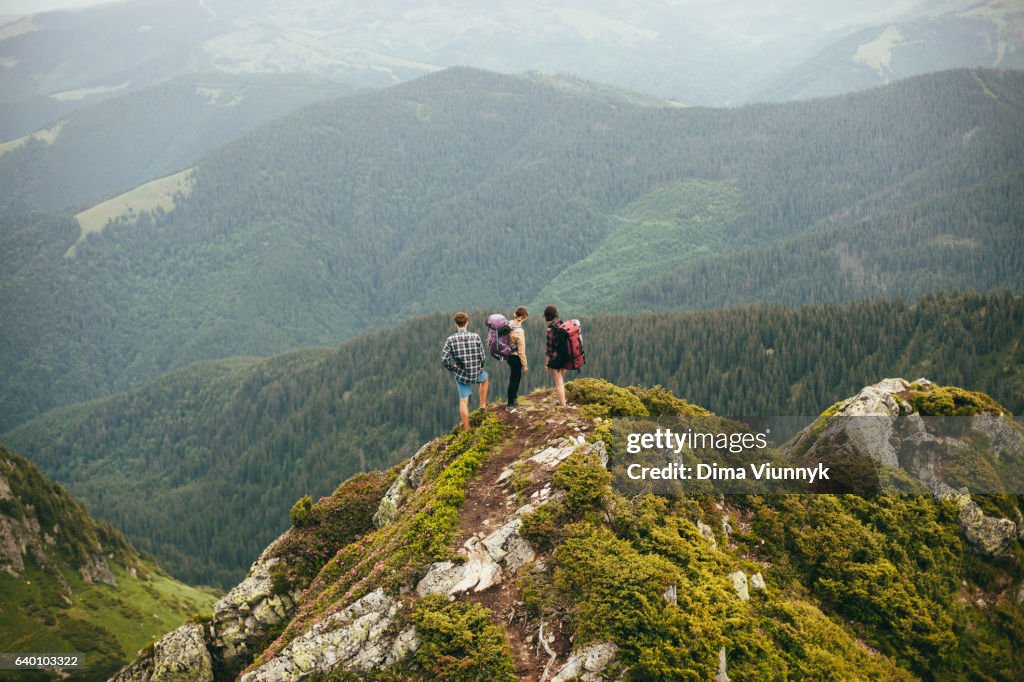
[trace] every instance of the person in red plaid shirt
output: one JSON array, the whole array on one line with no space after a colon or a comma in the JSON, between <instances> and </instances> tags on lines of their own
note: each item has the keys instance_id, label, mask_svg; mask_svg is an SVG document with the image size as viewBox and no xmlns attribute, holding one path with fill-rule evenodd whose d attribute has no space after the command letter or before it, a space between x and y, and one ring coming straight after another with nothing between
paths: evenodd
<instances>
[{"instance_id":1,"label":"person in red plaid shirt","mask_svg":"<svg viewBox=\"0 0 1024 682\"><path fill-rule=\"evenodd\" d=\"M458 330L448 337L442 351L442 366L453 374L456 384L459 397L459 411L462 424L465 430L469 430L469 404L473 383L479 384L479 397L481 409L486 408L488 383L487 373L483 369L485 355L482 340L478 334L467 330L469 316L464 312L459 312L454 315L454 322Z\"/></svg>"},{"instance_id":2,"label":"person in red plaid shirt","mask_svg":"<svg viewBox=\"0 0 1024 682\"><path fill-rule=\"evenodd\" d=\"M559 322L557 306L549 305L545 309L543 314L548 326L546 332L546 371L553 375L557 402L563 407L568 407L564 388L565 363L568 357L563 343L562 347L559 347L556 331Z\"/></svg>"}]
</instances>

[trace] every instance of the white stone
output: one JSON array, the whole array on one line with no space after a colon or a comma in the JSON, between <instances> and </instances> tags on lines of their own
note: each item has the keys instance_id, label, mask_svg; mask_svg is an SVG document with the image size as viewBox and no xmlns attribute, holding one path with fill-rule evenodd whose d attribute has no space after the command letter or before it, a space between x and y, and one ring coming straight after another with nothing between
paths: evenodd
<instances>
[{"instance_id":1,"label":"white stone","mask_svg":"<svg viewBox=\"0 0 1024 682\"><path fill-rule=\"evenodd\" d=\"M738 597L744 601L750 601L747 577L743 571L737 571L728 575L732 579L734 588Z\"/></svg>"},{"instance_id":2,"label":"white stone","mask_svg":"<svg viewBox=\"0 0 1024 682\"><path fill-rule=\"evenodd\" d=\"M696 522L696 526L701 535L706 539L707 539L712 549L716 549L718 548L716 539L714 535L713 530L710 526L699 520Z\"/></svg>"},{"instance_id":3,"label":"white stone","mask_svg":"<svg viewBox=\"0 0 1024 682\"><path fill-rule=\"evenodd\" d=\"M714 682L730 682L730 679L727 674L726 650L724 646L720 649L719 656L719 664L718 671L714 680Z\"/></svg>"},{"instance_id":4,"label":"white stone","mask_svg":"<svg viewBox=\"0 0 1024 682\"><path fill-rule=\"evenodd\" d=\"M566 663L559 669L550 682L568 682L572 680L579 680L583 682L596 682L603 679L602 672L614 659L617 653L617 646L612 643L596 643L582 650L572 653Z\"/></svg>"}]
</instances>

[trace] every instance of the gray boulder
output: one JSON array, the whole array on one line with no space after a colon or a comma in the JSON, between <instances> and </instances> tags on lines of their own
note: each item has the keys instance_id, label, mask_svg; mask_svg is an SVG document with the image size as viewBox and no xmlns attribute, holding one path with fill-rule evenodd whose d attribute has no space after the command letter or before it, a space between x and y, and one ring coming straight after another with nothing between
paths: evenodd
<instances>
[{"instance_id":1,"label":"gray boulder","mask_svg":"<svg viewBox=\"0 0 1024 682\"><path fill-rule=\"evenodd\" d=\"M427 443L420 448L407 463L382 498L373 518L374 523L378 529L393 521L401 504L403 496L408 489L417 489L422 482L423 473L430 460L425 454L431 443Z\"/></svg>"},{"instance_id":2,"label":"gray boulder","mask_svg":"<svg viewBox=\"0 0 1024 682\"><path fill-rule=\"evenodd\" d=\"M396 616L402 604L379 589L364 596L348 607L322 620L291 642L279 655L241 677L242 682L278 682L304 679L314 674L325 674L335 670L348 670L356 672L367 672L389 667L419 647L419 641L413 628L396 633L392 632Z\"/></svg>"},{"instance_id":3,"label":"gray boulder","mask_svg":"<svg viewBox=\"0 0 1024 682\"><path fill-rule=\"evenodd\" d=\"M583 682L597 682L604 679L603 672L614 659L618 650L614 643L607 642L593 644L581 650L572 653L567 661L553 676L550 682L567 682L571 680L579 680Z\"/></svg>"},{"instance_id":4,"label":"gray boulder","mask_svg":"<svg viewBox=\"0 0 1024 682\"><path fill-rule=\"evenodd\" d=\"M123 669L113 678L111 682L213 682L212 660L202 626L196 623L187 623L159 639L153 646L151 656L140 656L139 660Z\"/></svg>"}]
</instances>

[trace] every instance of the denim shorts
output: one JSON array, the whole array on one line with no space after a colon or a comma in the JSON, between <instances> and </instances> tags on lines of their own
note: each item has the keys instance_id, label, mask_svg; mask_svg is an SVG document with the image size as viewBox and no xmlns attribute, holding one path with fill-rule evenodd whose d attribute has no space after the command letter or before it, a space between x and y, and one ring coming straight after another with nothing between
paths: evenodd
<instances>
[{"instance_id":1,"label":"denim shorts","mask_svg":"<svg viewBox=\"0 0 1024 682\"><path fill-rule=\"evenodd\" d=\"M456 380L456 383L460 399L465 399L470 397L472 392L472 384L463 382ZM482 383L487 380L487 372L482 370L475 383Z\"/></svg>"}]
</instances>

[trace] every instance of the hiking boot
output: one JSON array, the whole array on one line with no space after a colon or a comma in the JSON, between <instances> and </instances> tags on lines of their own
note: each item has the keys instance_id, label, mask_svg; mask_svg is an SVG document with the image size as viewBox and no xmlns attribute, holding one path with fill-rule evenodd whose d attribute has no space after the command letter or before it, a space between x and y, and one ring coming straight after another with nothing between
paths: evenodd
<instances>
[{"instance_id":1,"label":"hiking boot","mask_svg":"<svg viewBox=\"0 0 1024 682\"><path fill-rule=\"evenodd\" d=\"M507 405L506 410L508 413L516 413L518 410L518 405L513 403L514 404L511 404Z\"/></svg>"}]
</instances>

